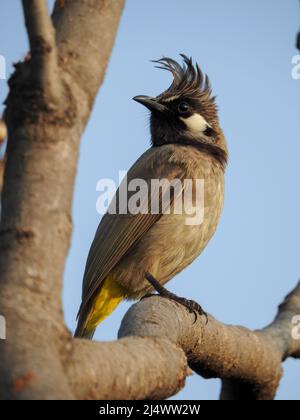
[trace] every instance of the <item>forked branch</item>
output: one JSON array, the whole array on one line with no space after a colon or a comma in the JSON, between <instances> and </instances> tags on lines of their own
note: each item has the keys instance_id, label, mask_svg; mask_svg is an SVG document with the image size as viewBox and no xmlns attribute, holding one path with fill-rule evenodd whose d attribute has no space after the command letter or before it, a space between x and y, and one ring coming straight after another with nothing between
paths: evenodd
<instances>
[{"instance_id":1,"label":"forked branch","mask_svg":"<svg viewBox=\"0 0 300 420\"><path fill-rule=\"evenodd\" d=\"M60 98L61 91L61 85L58 68L58 60L56 43L55 30L48 12L47 4L46 0L22 0L26 27L29 39L32 64L31 67L31 78L37 88L38 88L50 98L55 100Z\"/></svg>"}]
</instances>

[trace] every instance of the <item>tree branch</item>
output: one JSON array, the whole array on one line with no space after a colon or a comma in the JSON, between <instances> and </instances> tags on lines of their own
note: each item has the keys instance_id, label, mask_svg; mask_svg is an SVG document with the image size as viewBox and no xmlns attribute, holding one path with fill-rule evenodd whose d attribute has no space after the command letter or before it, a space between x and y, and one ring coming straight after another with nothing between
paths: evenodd
<instances>
[{"instance_id":1,"label":"tree branch","mask_svg":"<svg viewBox=\"0 0 300 420\"><path fill-rule=\"evenodd\" d=\"M36 87L43 91L50 99L58 99L61 94L61 80L59 76L58 68L57 51L55 37L55 31L50 17L48 13L47 3L46 0L22 0L25 20L27 30L29 39L31 55L31 77Z\"/></svg>"},{"instance_id":2,"label":"tree branch","mask_svg":"<svg viewBox=\"0 0 300 420\"><path fill-rule=\"evenodd\" d=\"M113 399L117 400L164 399L175 394L184 386L186 377L190 372L184 352L177 346L167 339L152 337L129 337L115 342L101 343L91 342L84 340L76 340L71 344L72 350L67 359L67 374L71 387L76 399Z\"/></svg>"},{"instance_id":3,"label":"tree branch","mask_svg":"<svg viewBox=\"0 0 300 420\"><path fill-rule=\"evenodd\" d=\"M292 330L296 327L292 323L293 318L300 315L300 282L297 287L286 297L284 301L279 307L278 313L273 323L264 329L255 333L271 346L266 354L264 351L266 358L264 366L260 366L262 379L268 370L272 372L270 364L273 359L275 363L275 356L280 357L280 361L284 361L289 357L300 358L300 339L297 340L293 338ZM222 386L221 399L241 399L245 400L266 399L270 399L275 396L277 387L275 382L270 381L269 385L265 386L258 376L257 380L254 379L244 382L241 377L235 377L230 380L224 380ZM262 354L258 352L254 361L255 365L256 360L261 361Z\"/></svg>"},{"instance_id":4,"label":"tree branch","mask_svg":"<svg viewBox=\"0 0 300 420\"><path fill-rule=\"evenodd\" d=\"M124 0L64 0L63 2L56 0L54 11L52 18L56 29L57 43L59 50L59 62L64 71L70 75L72 79L85 93L88 97L90 103L92 104L103 80L104 74L108 64L108 59L111 46L111 34L119 21L120 13L124 4ZM82 42L83 33L86 42Z\"/></svg>"},{"instance_id":5,"label":"tree branch","mask_svg":"<svg viewBox=\"0 0 300 420\"><path fill-rule=\"evenodd\" d=\"M9 80L10 91L6 102L5 119L8 130L7 158L2 199L0 234L0 314L6 317L7 341L0 340L0 399L69 399L73 398L64 370L64 352L61 348L62 337L66 336L61 303L61 289L66 256L69 248L72 224L70 215L80 140L91 111L94 98L102 80L115 38L123 6L123 0L104 1L74 0L65 2L65 8L56 8L56 35L59 45L55 47L53 30L50 19L46 14L46 0L23 0L23 6L33 57L17 64L15 72ZM69 60L69 45L73 46L74 52L87 50L88 54ZM77 14L73 16L67 13L69 7L76 7ZM56 53L59 58L59 74L55 73ZM56 88L60 85L63 90L62 96L56 96ZM93 51L100 52L96 58L88 56ZM90 19L93 31L85 29ZM64 34L67 29L68 39L64 41ZM79 67L82 72L81 76L76 73ZM89 9L88 4L99 6ZM61 79L56 85L56 76ZM55 97L55 106L53 106L53 93Z\"/></svg>"},{"instance_id":6,"label":"tree branch","mask_svg":"<svg viewBox=\"0 0 300 420\"><path fill-rule=\"evenodd\" d=\"M78 398L109 398L132 399L167 398L182 387L187 370L185 361L181 355L183 351L191 368L206 378L218 377L223 379L222 399L237 399L242 398L268 400L274 398L278 387L282 372L281 362L289 356L298 357L300 349L300 340L292 340L292 317L300 314L300 283L280 307L275 321L263 331L251 331L245 328L225 325L210 317L207 325L203 317L193 324L194 315L188 313L185 308L169 300L158 297L153 297L143 300L130 308L122 322L119 333L120 342L110 343L94 343L76 340L72 343L68 369L71 386ZM163 377L164 387L151 386L161 382Z\"/></svg>"}]
</instances>

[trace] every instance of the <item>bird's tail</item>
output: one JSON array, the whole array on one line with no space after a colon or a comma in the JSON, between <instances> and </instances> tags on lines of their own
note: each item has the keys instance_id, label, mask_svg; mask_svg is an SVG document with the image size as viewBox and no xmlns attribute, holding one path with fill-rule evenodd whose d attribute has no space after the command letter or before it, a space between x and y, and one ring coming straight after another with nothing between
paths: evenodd
<instances>
[{"instance_id":1,"label":"bird's tail","mask_svg":"<svg viewBox=\"0 0 300 420\"><path fill-rule=\"evenodd\" d=\"M78 338L92 339L97 326L108 316L109 316L123 299L126 298L126 294L123 288L114 281L112 275L109 275L102 284L101 288L91 304L87 304L85 308L79 314L78 324L74 336Z\"/></svg>"},{"instance_id":2,"label":"bird's tail","mask_svg":"<svg viewBox=\"0 0 300 420\"><path fill-rule=\"evenodd\" d=\"M95 332L96 328L89 328L85 327L83 323L78 322L78 323L74 336L76 338L81 338L89 340L92 340Z\"/></svg>"}]
</instances>

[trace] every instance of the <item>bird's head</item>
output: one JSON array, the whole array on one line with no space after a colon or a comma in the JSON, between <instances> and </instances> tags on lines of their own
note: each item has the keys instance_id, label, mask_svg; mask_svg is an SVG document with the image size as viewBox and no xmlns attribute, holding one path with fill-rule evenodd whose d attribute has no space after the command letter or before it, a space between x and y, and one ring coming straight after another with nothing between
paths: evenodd
<instances>
[{"instance_id":1,"label":"bird's head","mask_svg":"<svg viewBox=\"0 0 300 420\"><path fill-rule=\"evenodd\" d=\"M217 110L215 99L212 95L210 83L208 77L205 78L197 63L195 67L191 59L182 54L183 62L182 66L174 60L170 58L163 58L154 62L158 64L157 67L171 72L173 76L173 81L170 87L157 97L141 96L136 96L133 99L147 107L151 112L151 136L153 146L159 146L170 143L191 144L203 149L210 151L218 156L220 153L220 159L226 163L227 155L227 151L226 144L223 133L219 126Z\"/></svg>"}]
</instances>

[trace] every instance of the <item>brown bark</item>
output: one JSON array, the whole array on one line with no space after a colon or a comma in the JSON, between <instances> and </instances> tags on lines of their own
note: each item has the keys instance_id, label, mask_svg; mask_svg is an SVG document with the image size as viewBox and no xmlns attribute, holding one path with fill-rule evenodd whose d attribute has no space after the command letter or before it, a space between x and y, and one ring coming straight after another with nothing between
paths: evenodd
<instances>
[{"instance_id":1,"label":"brown bark","mask_svg":"<svg viewBox=\"0 0 300 420\"><path fill-rule=\"evenodd\" d=\"M7 341L0 341L0 399L143 399L166 398L180 390L191 368L205 377L223 378L222 399L273 399L282 373L281 364L288 357L300 357L300 340L291 339L292 317L300 314L300 285L295 289L281 306L274 322L262 331L250 331L244 328L225 325L210 317L208 324L201 318L193 325L194 317L178 304L159 297L148 298L133 306L124 318L119 333L119 340L109 343L97 343L73 339L64 324L61 305L62 278L72 227L70 212L80 138L89 117L94 100L104 75L123 6L123 0L71 0L57 1L51 21L44 0L22 0L31 53L27 60L16 65L16 70L9 82L10 89L5 116L9 134L2 203L2 216L0 228L0 313L7 318Z\"/></svg>"},{"instance_id":2,"label":"brown bark","mask_svg":"<svg viewBox=\"0 0 300 420\"><path fill-rule=\"evenodd\" d=\"M64 265L69 246L72 223L70 213L80 138L92 108L93 101L102 81L115 36L123 6L123 0L72 0L57 2L53 19L55 29L46 13L45 0L23 1L31 48L31 59L17 65L16 70L9 82L10 89L5 116L9 134L4 184L2 198L2 216L0 228L0 312L7 317L7 342L0 342L0 398L41 399L47 398L56 399L73 397L64 371L59 339L66 334L61 311L61 290ZM20 389L17 385L22 377L31 378L26 387ZM46 25L42 27L35 22L41 18ZM56 44L52 45L54 28L56 32ZM61 88L63 96L52 95ZM50 74L46 64L50 61L52 69ZM49 43L50 48L38 48ZM38 33L37 49L35 38Z\"/></svg>"},{"instance_id":3,"label":"brown bark","mask_svg":"<svg viewBox=\"0 0 300 420\"><path fill-rule=\"evenodd\" d=\"M54 100L59 100L62 93L61 82L59 75L57 52L55 36L55 30L52 24L47 8L47 3L39 0L22 0L24 12L25 22L28 34L31 54L31 67L35 69L31 73L31 77L30 84L41 90L46 97L47 95L47 101Z\"/></svg>"},{"instance_id":4,"label":"brown bark","mask_svg":"<svg viewBox=\"0 0 300 420\"><path fill-rule=\"evenodd\" d=\"M183 386L185 377L189 372L187 364L196 372L206 378L223 378L221 399L230 399L269 400L274 398L282 375L282 362L288 357L300 357L300 341L292 338L292 320L295 315L300 314L300 283L280 307L276 318L271 325L260 331L251 331L243 327L230 326L222 324L210 316L207 326L204 316L193 323L194 315L187 312L185 308L172 301L158 297L145 299L130 308L122 322L119 333L119 341L110 343L94 343L76 339L69 342L70 353L67 359L67 372L72 390L77 398L82 399L91 398L106 399L162 399L171 396Z\"/></svg>"}]
</instances>

